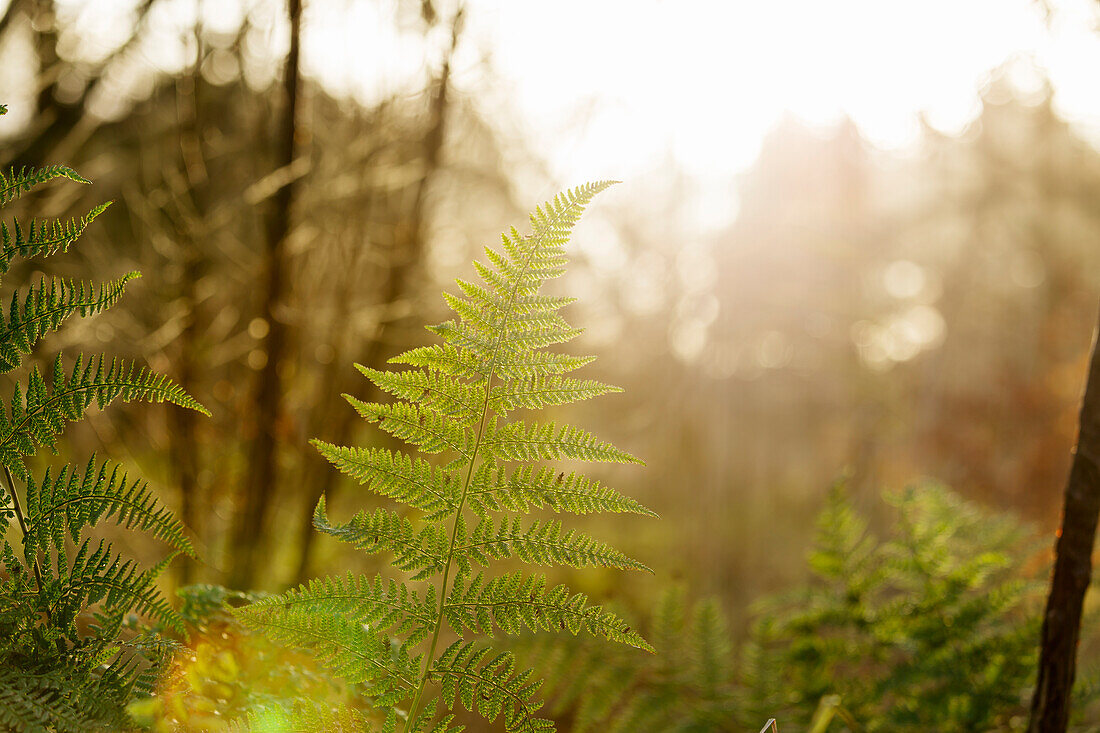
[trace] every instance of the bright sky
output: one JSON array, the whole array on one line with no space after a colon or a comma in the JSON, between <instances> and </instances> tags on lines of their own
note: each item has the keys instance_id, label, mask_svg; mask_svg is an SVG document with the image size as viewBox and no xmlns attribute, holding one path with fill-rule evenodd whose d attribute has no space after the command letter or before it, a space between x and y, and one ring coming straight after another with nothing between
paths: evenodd
<instances>
[{"instance_id":1,"label":"bright sky","mask_svg":"<svg viewBox=\"0 0 1100 733\"><path fill-rule=\"evenodd\" d=\"M1100 96L1095 91L1100 49L1095 0L1060 0L1048 28L1037 0L655 0L468 0L473 43L466 43L464 84L487 91L519 113L556 174L566 180L639 174L670 153L690 171L708 178L737 171L752 162L764 133L789 110L810 123L825 125L848 113L872 141L890 148L913 141L918 111L941 129L958 130L977 113L976 96L991 70L1012 57L1029 57L1052 75L1061 114L1088 128L1100 128ZM419 64L419 59L402 59L408 45L365 28L386 21L375 2L354 11L316 12L312 50L319 72L337 75L369 96ZM474 69L482 51L491 53L496 77L489 84ZM353 34L351 43L331 45L340 34ZM369 76L381 68L383 78L355 79L357 72ZM1036 80L1021 76L1024 86Z\"/></svg>"},{"instance_id":2,"label":"bright sky","mask_svg":"<svg viewBox=\"0 0 1100 733\"><path fill-rule=\"evenodd\" d=\"M725 180L751 163L766 132L788 111L814 125L827 125L847 113L870 140L889 148L913 141L919 111L941 130L959 130L977 111L976 96L992 69L1013 57L1031 58L1053 78L1059 112L1100 141L1100 101L1095 78L1100 66L1097 0L1047 0L1055 9L1048 27L1039 0L553 0L467 0L468 31L457 66L457 83L483 101L487 110L508 106L511 129L523 129L560 184L605 177L635 178L670 158L703 181ZM306 0L304 66L335 89L368 100L393 92L420 88L409 79L424 76L426 52L415 21L403 33L394 30L396 0ZM144 55L152 67L170 71L181 63L170 52L201 3L208 28L230 31L239 25L244 6L266 8L269 16L278 13L279 4L263 0L160 0ZM108 49L120 41L133 0L63 0L62 7L79 15L85 46ZM266 44L285 49L286 33L282 26ZM447 40L442 32L428 44L437 52ZM486 54L493 60L490 75L479 62ZM259 73L272 73L278 64L269 62ZM1023 73L1021 85L1036 83Z\"/></svg>"}]
</instances>

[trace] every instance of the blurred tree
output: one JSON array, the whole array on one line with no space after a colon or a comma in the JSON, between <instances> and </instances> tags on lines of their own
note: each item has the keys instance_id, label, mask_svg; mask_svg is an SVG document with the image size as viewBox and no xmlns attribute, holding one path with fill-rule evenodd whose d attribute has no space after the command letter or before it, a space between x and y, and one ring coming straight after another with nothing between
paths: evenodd
<instances>
[{"instance_id":1,"label":"blurred tree","mask_svg":"<svg viewBox=\"0 0 1100 733\"><path fill-rule=\"evenodd\" d=\"M1078 439L1065 492L1061 529L1058 534L1054 571L1043 621L1038 676L1033 700L1029 733L1063 733L1068 725L1072 687L1074 683L1084 601L1092 573L1092 558L1100 509L1100 345L1099 330L1094 338L1092 359L1081 407Z\"/></svg>"},{"instance_id":2,"label":"blurred tree","mask_svg":"<svg viewBox=\"0 0 1100 733\"><path fill-rule=\"evenodd\" d=\"M421 144L421 172L413 184L408 212L395 229L387 263L388 271L378 290L379 303L396 304L408 298L412 275L422 258L426 242L427 202L431 184L439 173L450 104L451 67L461 34L464 11L460 4L451 21L450 45L434 80L428 106L428 114ZM318 535L313 526L313 512L319 497L333 493L338 475L319 454L305 460L301 485L305 488L306 500L302 507L299 534L300 549L293 584L303 583L311 574L310 565L314 541ZM328 389L314 414L322 425L335 425L332 441L343 446L350 442L354 413L342 408L339 391ZM372 338L357 350L357 363L380 370L387 359L385 335L386 329L398 316L388 313L380 322ZM423 20L430 27L441 18L431 2L425 0L420 7ZM334 372L347 367L339 357L330 362L330 377L322 383L331 386L342 381ZM337 331L347 316L347 299L338 304L338 313L333 322ZM314 428L316 435L321 433L320 424ZM336 357L345 356L343 347Z\"/></svg>"},{"instance_id":3,"label":"blurred tree","mask_svg":"<svg viewBox=\"0 0 1100 733\"><path fill-rule=\"evenodd\" d=\"M284 104L276 138L275 175L281 179L267 206L265 221L266 248L263 268L260 319L267 329L258 347L264 361L255 386L250 418L255 421L248 468L244 475L229 556L231 561L228 582L231 588L248 589L254 586L257 565L265 545L266 519L278 493L277 447L280 423L284 418L284 391L280 376L290 333L282 309L291 284L286 250L291 228L291 218L304 171L294 170L297 160L308 166L308 158L298 158L299 141L307 134L300 127L300 57L302 0L289 0L287 9L290 25L290 45L283 74Z\"/></svg>"}]
</instances>

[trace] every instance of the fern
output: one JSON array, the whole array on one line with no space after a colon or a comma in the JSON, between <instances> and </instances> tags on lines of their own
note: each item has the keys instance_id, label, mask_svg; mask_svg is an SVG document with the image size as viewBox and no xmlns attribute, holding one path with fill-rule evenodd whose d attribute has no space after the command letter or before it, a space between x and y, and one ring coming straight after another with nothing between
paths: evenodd
<instances>
[{"instance_id":1,"label":"fern","mask_svg":"<svg viewBox=\"0 0 1100 733\"><path fill-rule=\"evenodd\" d=\"M542 463L551 460L639 463L636 458L576 427L511 418L513 412L571 403L619 390L613 386L564 376L592 360L544 350L578 335L557 312L572 300L539 294L545 280L563 274L567 239L588 201L611 183L589 184L559 196L531 215L531 234L505 233L500 250L486 248L487 264L475 263L481 283L457 281L461 294L444 296L456 318L428 329L443 342L413 349L390 360L413 368L396 372L357 367L367 379L396 400L379 404L344 396L364 419L437 461L388 449L343 447L315 440L314 445L336 468L373 491L409 509L363 511L341 524L330 521L323 497L315 512L314 527L367 553L385 553L410 579L329 578L261 601L238 611L245 623L286 642L310 648L337 673L363 684L376 709L390 710L384 731L456 731L452 716L459 707L522 733L553 730L553 724L539 717L538 680L532 670L521 669L510 651L495 651L484 637L534 630L588 634L649 651L650 645L619 617L560 585L548 588L545 576L517 571L489 578L484 569L510 557L529 564L648 570L643 564L555 519L524 520L529 510L547 508L559 513L627 512L652 516L652 512L617 491L572 471L568 476Z\"/></svg>"},{"instance_id":2,"label":"fern","mask_svg":"<svg viewBox=\"0 0 1100 733\"><path fill-rule=\"evenodd\" d=\"M608 650L579 637L565 644L529 635L515 640L516 651L531 655L545 672L546 681L541 692L548 701L549 711L557 718L570 720L573 733L686 733L748 730L735 723L738 687L727 620L716 600L708 599L689 605L682 588L674 587L663 592L657 603L649 634L659 654L643 660L619 650Z\"/></svg>"},{"instance_id":3,"label":"fern","mask_svg":"<svg viewBox=\"0 0 1100 733\"><path fill-rule=\"evenodd\" d=\"M1039 583L1021 577L1018 570L1028 555L1023 531L1014 519L987 514L941 487L930 485L891 496L899 518L893 536L881 541L870 534L867 521L855 511L839 486L833 490L819 519L815 547L809 558L816 582L790 594L765 601L744 655L745 725L771 716L790 727L808 726L822 698L838 697L848 713L866 731L966 731L1003 729L1013 716L1025 716L1023 705L1033 674L1038 623Z\"/></svg>"},{"instance_id":4,"label":"fern","mask_svg":"<svg viewBox=\"0 0 1100 733\"><path fill-rule=\"evenodd\" d=\"M172 644L155 633L123 633L129 614L140 613L159 626L184 634L183 624L155 586L171 555L147 570L116 552L110 543L84 536L88 529L109 520L164 541L174 552L194 553L180 523L158 503L144 482L130 479L119 466L90 459L83 471L68 465L34 479L24 460L44 448L56 453L57 441L67 422L79 420L93 404L102 409L115 400L165 401L206 413L204 408L170 380L132 363L100 355L76 357L69 368L58 353L48 381L35 365L16 386L9 404L0 408L0 466L5 480L0 485L0 528L5 534L0 553L7 574L0 584L0 725L12 731L81 731L127 727L126 704L135 694L149 694L157 666L164 661ZM14 371L42 338L73 316L90 316L114 305L137 272L100 285L55 278L13 292L6 318L0 310L0 374ZM15 260L64 252L108 206L102 203L80 218L34 222L25 228L17 221L0 223L0 274L7 274ZM0 173L0 208L40 185L56 179L90 183L66 165ZM19 528L21 548L6 537L13 519ZM24 501L20 501L16 483L24 484Z\"/></svg>"},{"instance_id":5,"label":"fern","mask_svg":"<svg viewBox=\"0 0 1100 733\"><path fill-rule=\"evenodd\" d=\"M1017 721L1026 719L1026 695L1032 684L1042 587L1021 571L1032 556L1022 528L1014 519L985 512L941 487L930 485L889 496L897 511L897 525L889 538L878 539L869 532L869 522L851 505L841 486L834 487L818 520L814 548L809 558L814 583L763 602L747 643L735 658L723 613L712 599L688 606L681 591L673 588L658 604L648 633L659 654L643 661L599 647L582 637L563 643L527 635L515 640L514 649L535 659L547 679L541 691L553 718L568 722L575 733L627 733L761 730L763 721L775 719L777 731L972 731L1015 730ZM1095 720L1096 679L1079 681L1074 698L1080 720ZM1087 725L1070 730L1096 730Z\"/></svg>"}]
</instances>

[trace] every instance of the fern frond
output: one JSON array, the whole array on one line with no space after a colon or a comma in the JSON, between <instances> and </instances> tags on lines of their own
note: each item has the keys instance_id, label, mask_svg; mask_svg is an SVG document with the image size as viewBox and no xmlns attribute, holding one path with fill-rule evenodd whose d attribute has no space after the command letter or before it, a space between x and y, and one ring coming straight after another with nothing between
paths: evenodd
<instances>
[{"instance_id":1,"label":"fern frond","mask_svg":"<svg viewBox=\"0 0 1100 733\"><path fill-rule=\"evenodd\" d=\"M11 167L6 175L0 169L0 206L7 205L36 186L57 178L64 178L82 184L90 184L91 182L66 165L51 165L36 169L26 165L18 171Z\"/></svg>"},{"instance_id":2,"label":"fern frond","mask_svg":"<svg viewBox=\"0 0 1100 733\"><path fill-rule=\"evenodd\" d=\"M502 356L495 365L496 374L507 380L532 379L541 376L564 374L582 368L595 360L595 356L577 356L548 352L530 352L530 353Z\"/></svg>"},{"instance_id":3,"label":"fern frond","mask_svg":"<svg viewBox=\"0 0 1100 733\"><path fill-rule=\"evenodd\" d=\"M435 372L453 377L457 379L475 376L484 378L488 374L482 371L482 365L468 354L448 344L426 346L414 348L388 360L390 364L402 364L430 369Z\"/></svg>"},{"instance_id":4,"label":"fern frond","mask_svg":"<svg viewBox=\"0 0 1100 733\"><path fill-rule=\"evenodd\" d=\"M102 463L97 467L94 454L81 474L74 466L66 465L53 478L48 467L40 483L30 482L27 486L27 533L25 541L30 552L46 552L51 546L62 551L66 533L76 542L84 528L112 518L120 525L148 533L152 536L191 556L195 554L190 542L184 534L182 525L167 508L160 506L147 484L138 478L129 483L127 473L117 464Z\"/></svg>"},{"instance_id":5,"label":"fern frond","mask_svg":"<svg viewBox=\"0 0 1100 733\"><path fill-rule=\"evenodd\" d=\"M646 650L649 644L620 618L563 586L547 587L545 578L514 573L490 580L471 578L471 566L511 558L542 565L594 566L649 570L623 553L557 521L522 522L519 516L490 517L492 512L526 513L535 507L582 514L604 511L653 514L639 503L574 471L569 474L533 462L556 460L640 463L637 458L577 427L532 421L508 422L508 413L566 404L621 390L601 382L563 376L593 359L547 350L580 334L557 312L573 300L539 294L544 281L563 273L567 236L589 200L611 182L601 182L565 192L534 213L529 236L512 230L502 236L500 249L485 248L485 263L474 263L483 282L457 281L460 293L443 295L455 318L428 328L441 342L411 349L389 360L409 368L399 372L356 366L392 402L368 402L344 395L360 416L425 455L443 454L438 463L389 449L340 447L316 439L313 444L337 469L375 493L413 509L401 514L384 507L360 512L342 525L329 522L323 496L314 513L314 527L367 553L390 553L392 566L426 585L422 594L394 581L326 580L238 612L251 623L271 624L278 638L312 647L309 638L320 640L322 659L358 680L371 662L388 667L394 657L423 650L404 672L408 685L391 687L393 701L409 702L402 733L441 733L454 729L451 712L457 703L491 721L503 716L508 733L553 731L553 724L534 715L541 704L533 698L538 686L530 671L518 672L510 653L492 656L488 646L466 637L531 629L585 633ZM460 637L438 655L444 622ZM370 634L389 637L388 646L365 638Z\"/></svg>"},{"instance_id":6,"label":"fern frond","mask_svg":"<svg viewBox=\"0 0 1100 733\"><path fill-rule=\"evenodd\" d=\"M510 474L505 467L485 462L477 469L466 498L472 509L480 515L488 511L509 511L527 513L533 508L539 509L548 508L556 512L568 512L576 514L588 514L601 512L638 514L653 517L657 515L632 498L577 473L557 473L551 468L544 466L536 468L530 464L519 465Z\"/></svg>"},{"instance_id":7,"label":"fern frond","mask_svg":"<svg viewBox=\"0 0 1100 733\"><path fill-rule=\"evenodd\" d=\"M91 550L91 539L85 539L70 565L62 552L58 559L58 568L61 572L55 588L49 595L56 596L56 616L63 619L74 619L81 608L100 603L107 609L136 609L175 631L182 636L186 636L186 630L180 617L171 607L156 586L156 579L171 557L148 570L140 571L133 560L123 560L105 540L100 540L95 550Z\"/></svg>"},{"instance_id":8,"label":"fern frond","mask_svg":"<svg viewBox=\"0 0 1100 733\"><path fill-rule=\"evenodd\" d=\"M486 451L504 460L527 461L562 459L595 462L624 463L642 463L639 459L607 442L601 441L591 434L578 428L566 425L559 429L551 422L543 425L533 424L528 428L522 421L498 425L494 417L487 426L483 446Z\"/></svg>"},{"instance_id":9,"label":"fern frond","mask_svg":"<svg viewBox=\"0 0 1100 733\"><path fill-rule=\"evenodd\" d=\"M491 634L495 627L509 634L519 634L525 629L532 631L567 631L574 635L582 632L652 652L653 648L624 621L614 614L587 603L587 596L582 593L573 594L564 584L547 589L545 575L525 575L517 571L484 582L480 573L467 583L464 575L460 574L455 581L448 599L443 608L444 617L455 633L460 635L466 630Z\"/></svg>"},{"instance_id":10,"label":"fern frond","mask_svg":"<svg viewBox=\"0 0 1100 733\"><path fill-rule=\"evenodd\" d=\"M534 410L591 399L605 394L622 392L621 388L606 384L593 380L580 380L553 375L515 380L504 385L495 387L490 396L490 408L499 413L504 414L520 408Z\"/></svg>"},{"instance_id":11,"label":"fern frond","mask_svg":"<svg viewBox=\"0 0 1100 733\"><path fill-rule=\"evenodd\" d=\"M425 453L438 453L448 449L468 460L472 453L472 439L462 423L427 406L420 406L405 402L389 404L367 403L345 394L345 398L361 416L402 441L417 446Z\"/></svg>"},{"instance_id":12,"label":"fern frond","mask_svg":"<svg viewBox=\"0 0 1100 733\"><path fill-rule=\"evenodd\" d=\"M90 224L112 204L105 202L94 207L85 215L68 219L32 220L26 232L17 220L13 220L11 229L6 222L0 222L0 273L8 273L12 260L17 256L26 259L38 256L47 256L66 251L83 233Z\"/></svg>"},{"instance_id":13,"label":"fern frond","mask_svg":"<svg viewBox=\"0 0 1100 733\"><path fill-rule=\"evenodd\" d=\"M337 446L315 439L310 441L320 453L341 472L378 494L426 512L429 517L444 516L458 508L460 488L450 473L434 467L428 461L385 449L367 449Z\"/></svg>"},{"instance_id":14,"label":"fern frond","mask_svg":"<svg viewBox=\"0 0 1100 733\"><path fill-rule=\"evenodd\" d=\"M371 512L361 511L345 524L334 525L328 521L325 500L322 496L315 510L313 524L320 531L368 553L391 552L394 556L393 565L399 569L413 573L413 579L422 579L442 570L446 564L447 542L442 527L430 523L417 532L411 521L391 511L381 508Z\"/></svg>"},{"instance_id":15,"label":"fern frond","mask_svg":"<svg viewBox=\"0 0 1100 733\"><path fill-rule=\"evenodd\" d=\"M126 401L168 402L209 415L208 411L169 378L117 358L110 360L104 355L93 356L85 362L83 355L79 356L68 374L64 371L62 359L59 354L53 368L52 386L48 387L37 367L31 369L24 393L17 387L12 399L9 416L0 411L0 461L9 467L23 481L29 480L22 457L34 455L39 445L54 450L57 435L62 431L66 422L80 420L93 402L101 409L117 398Z\"/></svg>"},{"instance_id":16,"label":"fern frond","mask_svg":"<svg viewBox=\"0 0 1100 733\"><path fill-rule=\"evenodd\" d=\"M0 724L5 730L29 733L83 733L91 721L74 705L70 681L60 676L24 674L15 669L0 667Z\"/></svg>"},{"instance_id":17,"label":"fern frond","mask_svg":"<svg viewBox=\"0 0 1100 733\"><path fill-rule=\"evenodd\" d=\"M10 371L19 365L23 356L31 354L34 345L45 333L57 330L66 319L74 314L86 317L107 309L121 297L128 282L141 276L138 272L130 272L120 278L103 284L97 289L93 283L55 278L48 281L44 279L36 286L31 287L21 299L19 292L13 294L6 322L0 311L0 373Z\"/></svg>"},{"instance_id":18,"label":"fern frond","mask_svg":"<svg viewBox=\"0 0 1100 733\"><path fill-rule=\"evenodd\" d=\"M194 554L179 522L158 504L143 481L129 481L121 469L90 461L82 473L70 465L33 482L24 462L40 448L54 449L66 422L80 420L94 401L101 408L115 399L169 402L206 413L204 408L168 379L107 356L79 357L69 374L57 356L49 385L37 367L32 367L25 383L16 385L8 407L0 407L0 459L6 478L0 491L0 535L14 516L22 532L23 558L17 557L11 540L0 540L0 561L7 572L0 586L0 729L53 732L133 729L125 707L138 694L152 692L155 675L172 644L155 632L122 635L124 625L134 622L133 612L145 614L154 628L165 627L185 636L184 624L160 593L156 581L175 553L145 571L115 552L109 543L82 538L84 530L105 520L145 532L188 554ZM115 304L137 272L97 286L90 282L48 277L13 294L9 309L0 312L0 374L15 369L43 337L74 315L91 316ZM0 222L0 273L8 273L14 260L65 252L110 205L108 201L75 218ZM67 165L0 171L0 209L40 184L56 179L89 183ZM25 513L16 500L15 478L26 484Z\"/></svg>"},{"instance_id":19,"label":"fern frond","mask_svg":"<svg viewBox=\"0 0 1100 733\"><path fill-rule=\"evenodd\" d=\"M310 650L327 669L352 683L363 684L379 707L384 708L408 696L416 686L419 657L411 658L405 648L394 650L387 635L373 630L357 619L350 619L339 614L325 615L314 613L312 609L292 606L275 613L240 613L239 618L249 628L261 630L271 638L282 643Z\"/></svg>"},{"instance_id":20,"label":"fern frond","mask_svg":"<svg viewBox=\"0 0 1100 733\"><path fill-rule=\"evenodd\" d=\"M440 684L442 701L451 708L459 701L469 712L476 712L491 723L503 714L503 722L508 731L518 733L545 733L555 730L552 721L534 717L542 703L532 698L542 682L532 679L533 669L517 672L513 655L506 651L489 658L493 651L490 647L469 643L456 642L443 652L431 669L430 676Z\"/></svg>"},{"instance_id":21,"label":"fern frond","mask_svg":"<svg viewBox=\"0 0 1100 733\"><path fill-rule=\"evenodd\" d=\"M574 529L564 531L560 520L535 521L525 528L519 517L504 517L498 525L490 519L481 519L467 538L460 521L454 553L456 561L465 567L470 561L484 566L489 564L490 559L504 559L515 557L527 563L545 565L562 565L577 568L592 566L652 572L650 568L606 544Z\"/></svg>"},{"instance_id":22,"label":"fern frond","mask_svg":"<svg viewBox=\"0 0 1100 733\"><path fill-rule=\"evenodd\" d=\"M409 635L404 644L411 646L421 641L436 619L434 589L429 587L424 598L420 598L403 583L378 576L372 579L348 573L345 577L329 577L311 580L308 584L279 595L265 597L242 610L242 617L278 614L288 609L325 616L339 616L356 620L377 632L386 632L392 635Z\"/></svg>"},{"instance_id":23,"label":"fern frond","mask_svg":"<svg viewBox=\"0 0 1100 733\"><path fill-rule=\"evenodd\" d=\"M430 407L435 411L467 425L479 418L484 398L484 386L478 383L468 384L458 383L430 371L411 370L400 372L374 370L356 363L356 368L382 390L408 402L417 402Z\"/></svg>"}]
</instances>

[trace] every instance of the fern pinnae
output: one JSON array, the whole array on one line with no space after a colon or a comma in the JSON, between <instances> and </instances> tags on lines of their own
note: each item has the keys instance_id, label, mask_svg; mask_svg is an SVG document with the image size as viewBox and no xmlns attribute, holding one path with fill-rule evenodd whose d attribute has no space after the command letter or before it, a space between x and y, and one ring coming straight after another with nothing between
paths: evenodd
<instances>
[{"instance_id":1,"label":"fern pinnae","mask_svg":"<svg viewBox=\"0 0 1100 733\"><path fill-rule=\"evenodd\" d=\"M43 279L39 284L28 289L21 299L19 290L13 293L6 324L0 311L0 371L9 371L19 366L22 356L32 353L33 346L47 332L57 330L66 319L75 314L85 318L109 308L123 295L127 283L140 277L140 273L133 271L117 279L102 284L98 290L92 282L67 280L61 278Z\"/></svg>"},{"instance_id":2,"label":"fern pinnae","mask_svg":"<svg viewBox=\"0 0 1100 733\"><path fill-rule=\"evenodd\" d=\"M13 166L6 175L0 169L0 207L10 203L37 186L60 177L82 184L92 183L67 165L56 164L37 168L25 165L17 172Z\"/></svg>"},{"instance_id":3,"label":"fern pinnae","mask_svg":"<svg viewBox=\"0 0 1100 733\"><path fill-rule=\"evenodd\" d=\"M524 521L517 515L544 508L561 513L622 512L653 516L643 505L574 471L567 475L541 463L552 460L640 463L635 457L577 427L510 417L511 413L560 405L619 391L615 386L566 376L594 359L544 350L579 335L557 312L573 299L540 295L543 280L561 274L566 260L563 248L586 203L611 182L584 185L557 198L531 216L532 234L525 237L513 229L502 237L501 251L486 248L486 264L474 263L482 283L457 282L462 295L444 295L456 318L428 328L442 343L413 348L389 360L412 368L389 372L357 365L358 371L393 400L381 404L344 396L361 417L413 448L409 452L380 447L352 448L314 440L313 445L338 470L373 492L409 507L408 514L382 508L359 512L342 524L330 521L324 496L313 513L315 528L368 553L387 552L394 567L409 574L408 582L425 583L417 594L401 583L349 578L313 583L238 611L242 620L284 641L316 649L325 663L359 676L372 649L383 650L367 684L367 696L403 704L403 732L451 731L451 712L457 704L490 720L503 717L507 731L531 733L553 730L552 722L538 718L538 680L532 671L519 668L511 653L495 651L486 643L497 632L512 634L528 629L584 633L651 652L653 648L621 619L561 584L550 588L542 575L517 571L495 578L474 570L510 558L531 564L649 570L643 564L555 519ZM387 669L409 683L379 687ZM441 650L444 624L459 638ZM343 650L356 644L363 645L355 654ZM420 455L440 455L431 464ZM429 683L439 692L428 696Z\"/></svg>"},{"instance_id":4,"label":"fern pinnae","mask_svg":"<svg viewBox=\"0 0 1100 733\"><path fill-rule=\"evenodd\" d=\"M143 531L192 557L194 553L190 540L185 536L182 524L167 509L159 504L146 483L138 479L129 482L127 474L119 465L106 462L98 465L94 453L81 475L74 466L66 465L53 478L48 467L40 484L32 481L27 484L28 524L25 545L45 553L50 547L61 547L67 533L75 542L84 528L114 517L117 523L128 529Z\"/></svg>"},{"instance_id":5,"label":"fern pinnae","mask_svg":"<svg viewBox=\"0 0 1100 733\"><path fill-rule=\"evenodd\" d=\"M82 216L68 219L32 220L26 234L17 220L13 220L10 231L6 222L0 222L0 273L7 273L10 268L12 260L17 256L28 258L36 256L47 256L66 251L83 233L90 224L112 204L105 202L94 207Z\"/></svg>"},{"instance_id":6,"label":"fern pinnae","mask_svg":"<svg viewBox=\"0 0 1100 733\"><path fill-rule=\"evenodd\" d=\"M24 391L16 384L8 416L0 409L0 460L22 480L29 480L22 457L35 454L39 444L52 450L66 422L81 419L94 401L101 410L115 399L167 402L209 415L207 410L170 379L131 362L115 358L108 362L106 355L96 355L85 362L82 354L78 356L70 372L66 374L60 353L54 361L52 387L48 387L37 366L31 369Z\"/></svg>"}]
</instances>

